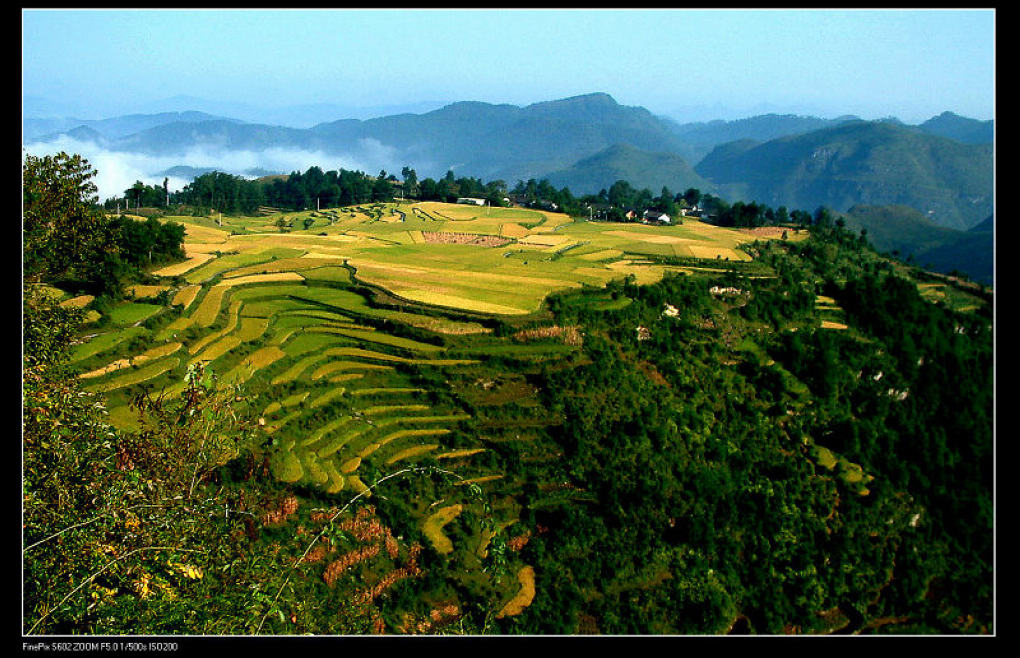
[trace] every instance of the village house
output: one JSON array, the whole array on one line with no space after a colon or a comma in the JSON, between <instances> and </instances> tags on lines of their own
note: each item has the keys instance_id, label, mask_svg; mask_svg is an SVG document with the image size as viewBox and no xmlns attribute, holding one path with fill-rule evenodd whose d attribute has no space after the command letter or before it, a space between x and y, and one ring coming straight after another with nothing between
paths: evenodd
<instances>
[{"instance_id":1,"label":"village house","mask_svg":"<svg viewBox=\"0 0 1020 658\"><path fill-rule=\"evenodd\" d=\"M460 204L483 206L486 204L486 200L479 198L473 198L463 197L457 199L457 203Z\"/></svg>"},{"instance_id":2,"label":"village house","mask_svg":"<svg viewBox=\"0 0 1020 658\"><path fill-rule=\"evenodd\" d=\"M652 222L664 224L671 224L671 219L669 215L656 210L647 210L643 213L642 220L645 223L652 223Z\"/></svg>"}]
</instances>

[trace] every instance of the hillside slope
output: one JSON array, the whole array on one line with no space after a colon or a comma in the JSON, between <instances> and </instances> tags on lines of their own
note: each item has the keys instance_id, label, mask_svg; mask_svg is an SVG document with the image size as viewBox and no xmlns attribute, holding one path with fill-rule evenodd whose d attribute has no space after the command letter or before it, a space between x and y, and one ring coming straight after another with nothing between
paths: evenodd
<instances>
[{"instance_id":1,"label":"hillside slope","mask_svg":"<svg viewBox=\"0 0 1020 658\"><path fill-rule=\"evenodd\" d=\"M866 228L868 241L878 250L884 252L898 252L901 258L909 257L926 268L940 273L961 272L983 285L993 285L994 247L994 233L990 230L976 230L987 223L991 224L988 220L968 231L961 231L936 225L915 209L904 206L853 206L843 217L848 228L856 232Z\"/></svg>"}]
</instances>

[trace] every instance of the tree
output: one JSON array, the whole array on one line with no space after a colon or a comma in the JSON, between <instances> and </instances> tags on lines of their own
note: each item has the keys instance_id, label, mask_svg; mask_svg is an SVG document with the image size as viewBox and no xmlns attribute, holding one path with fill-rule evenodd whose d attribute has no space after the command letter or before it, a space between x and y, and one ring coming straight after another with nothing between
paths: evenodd
<instances>
[{"instance_id":1,"label":"tree","mask_svg":"<svg viewBox=\"0 0 1020 658\"><path fill-rule=\"evenodd\" d=\"M703 196L697 188L692 187L685 191L683 195L684 201L691 207L697 206Z\"/></svg>"},{"instance_id":2,"label":"tree","mask_svg":"<svg viewBox=\"0 0 1020 658\"><path fill-rule=\"evenodd\" d=\"M417 175L414 169L413 169L408 166L403 166L401 173L404 181L405 195L412 198L416 198L418 192L417 188L418 184Z\"/></svg>"},{"instance_id":3,"label":"tree","mask_svg":"<svg viewBox=\"0 0 1020 658\"><path fill-rule=\"evenodd\" d=\"M114 275L117 250L112 224L98 205L97 189L93 181L96 173L88 161L80 156L61 152L53 156L38 157L26 155L23 166L23 271L26 279L38 281L45 280L72 279L99 294L116 294L119 290L119 285Z\"/></svg>"}]
</instances>

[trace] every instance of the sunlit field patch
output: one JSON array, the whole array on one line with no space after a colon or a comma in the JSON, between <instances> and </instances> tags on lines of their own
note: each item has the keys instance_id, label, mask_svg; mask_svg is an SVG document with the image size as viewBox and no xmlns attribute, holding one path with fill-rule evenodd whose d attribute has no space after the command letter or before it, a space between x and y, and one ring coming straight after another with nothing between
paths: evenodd
<instances>
[{"instance_id":1,"label":"sunlit field patch","mask_svg":"<svg viewBox=\"0 0 1020 658\"><path fill-rule=\"evenodd\" d=\"M521 613L524 609L532 603L535 593L535 576L534 569L530 566L523 566L516 575L521 587L517 594L509 601L503 607L496 616L498 618L517 615Z\"/></svg>"},{"instance_id":2,"label":"sunlit field patch","mask_svg":"<svg viewBox=\"0 0 1020 658\"><path fill-rule=\"evenodd\" d=\"M137 366L145 362L163 357L172 354L181 348L182 344L178 342L172 342L148 350L139 355L132 358L125 358L116 360L105 366L79 375L80 378L85 379L93 378L102 376L130 366Z\"/></svg>"},{"instance_id":3,"label":"sunlit field patch","mask_svg":"<svg viewBox=\"0 0 1020 658\"><path fill-rule=\"evenodd\" d=\"M460 515L464 506L458 503L441 508L427 518L422 527L422 531L438 553L447 554L453 551L452 541L442 532L443 527L455 518Z\"/></svg>"},{"instance_id":4,"label":"sunlit field patch","mask_svg":"<svg viewBox=\"0 0 1020 658\"><path fill-rule=\"evenodd\" d=\"M395 463L406 459L433 451L440 446L437 444L423 444L406 448L397 452L385 460L385 465L391 465Z\"/></svg>"},{"instance_id":5,"label":"sunlit field patch","mask_svg":"<svg viewBox=\"0 0 1020 658\"><path fill-rule=\"evenodd\" d=\"M138 384L151 380L177 367L181 360L175 356L155 361L150 364L98 384L86 388L86 390L92 391L105 392Z\"/></svg>"},{"instance_id":6,"label":"sunlit field patch","mask_svg":"<svg viewBox=\"0 0 1020 658\"><path fill-rule=\"evenodd\" d=\"M94 296L90 295L80 295L60 302L60 306L64 307L81 308L89 304L94 300Z\"/></svg>"},{"instance_id":7,"label":"sunlit field patch","mask_svg":"<svg viewBox=\"0 0 1020 658\"><path fill-rule=\"evenodd\" d=\"M172 300L172 305L181 305L185 311L195 299L201 289L201 285L190 285L182 288L176 293Z\"/></svg>"}]
</instances>

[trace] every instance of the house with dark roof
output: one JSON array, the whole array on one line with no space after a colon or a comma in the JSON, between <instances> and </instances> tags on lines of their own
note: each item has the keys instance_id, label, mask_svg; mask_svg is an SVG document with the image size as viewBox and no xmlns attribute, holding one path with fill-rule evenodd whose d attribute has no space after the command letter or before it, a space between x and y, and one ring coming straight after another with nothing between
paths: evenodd
<instances>
[{"instance_id":1,"label":"house with dark roof","mask_svg":"<svg viewBox=\"0 0 1020 658\"><path fill-rule=\"evenodd\" d=\"M644 212L642 216L642 221L645 223L652 223L671 224L671 218L668 214L655 210L649 209Z\"/></svg>"}]
</instances>

